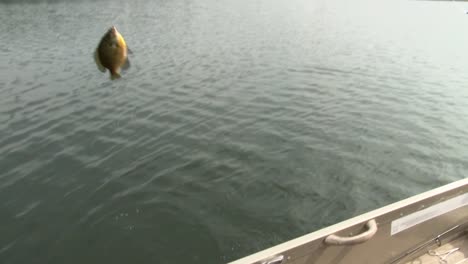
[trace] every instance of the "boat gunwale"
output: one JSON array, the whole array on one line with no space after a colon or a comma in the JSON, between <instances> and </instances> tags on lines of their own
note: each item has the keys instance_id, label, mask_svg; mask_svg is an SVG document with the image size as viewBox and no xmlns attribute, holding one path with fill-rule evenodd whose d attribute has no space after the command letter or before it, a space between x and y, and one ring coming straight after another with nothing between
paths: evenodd
<instances>
[{"instance_id":1,"label":"boat gunwale","mask_svg":"<svg viewBox=\"0 0 468 264\"><path fill-rule=\"evenodd\" d=\"M299 247L303 247L310 243L324 238L329 235L336 234L345 229L365 223L370 220L378 218L379 216L386 215L413 205L425 202L430 202L431 200L440 198L439 196L445 196L437 201L437 202L441 202L449 198L459 195L459 191L468 185L468 178L459 180L427 191L390 204L362 214L307 234L282 243L233 261L227 264L261 263L267 259ZM419 210L412 209L409 213L415 212ZM446 194L451 196L449 197L445 197Z\"/></svg>"}]
</instances>

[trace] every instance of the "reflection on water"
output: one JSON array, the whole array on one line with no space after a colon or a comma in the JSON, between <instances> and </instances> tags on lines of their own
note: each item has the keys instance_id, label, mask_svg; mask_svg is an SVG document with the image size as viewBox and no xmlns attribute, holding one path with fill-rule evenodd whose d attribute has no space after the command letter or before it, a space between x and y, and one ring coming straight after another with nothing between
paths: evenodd
<instances>
[{"instance_id":1,"label":"reflection on water","mask_svg":"<svg viewBox=\"0 0 468 264\"><path fill-rule=\"evenodd\" d=\"M0 58L0 259L8 263L218 263L230 260L411 195L464 177L467 171L468 92L465 88L468 78L467 35L459 31L467 26L466 3L407 1L274 1L112 1L3 1L0 5ZM92 52L109 25L116 25L133 51L132 67L119 81L111 81L93 65Z\"/></svg>"}]
</instances>

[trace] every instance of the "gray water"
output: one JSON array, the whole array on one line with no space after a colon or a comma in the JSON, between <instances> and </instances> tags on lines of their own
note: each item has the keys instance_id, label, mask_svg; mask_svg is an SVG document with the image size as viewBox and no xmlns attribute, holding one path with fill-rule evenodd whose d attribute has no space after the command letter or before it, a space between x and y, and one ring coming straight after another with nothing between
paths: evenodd
<instances>
[{"instance_id":1,"label":"gray water","mask_svg":"<svg viewBox=\"0 0 468 264\"><path fill-rule=\"evenodd\" d=\"M34 2L2 0L0 8L0 262L7 264L40 263L223 263L412 195L465 177L468 170L468 26L467 3L382 0L208 0L66 1ZM101 37L111 25L116 25L132 50L131 68L116 82L97 70L91 55Z\"/></svg>"}]
</instances>

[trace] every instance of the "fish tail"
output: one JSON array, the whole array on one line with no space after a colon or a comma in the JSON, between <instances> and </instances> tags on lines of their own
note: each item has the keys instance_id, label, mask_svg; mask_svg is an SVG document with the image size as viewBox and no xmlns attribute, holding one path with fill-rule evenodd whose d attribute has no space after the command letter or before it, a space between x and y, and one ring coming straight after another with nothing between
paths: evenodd
<instances>
[{"instance_id":1,"label":"fish tail","mask_svg":"<svg viewBox=\"0 0 468 264\"><path fill-rule=\"evenodd\" d=\"M110 74L111 74L110 76L111 80L119 79L121 76L118 72L114 71L111 71Z\"/></svg>"}]
</instances>

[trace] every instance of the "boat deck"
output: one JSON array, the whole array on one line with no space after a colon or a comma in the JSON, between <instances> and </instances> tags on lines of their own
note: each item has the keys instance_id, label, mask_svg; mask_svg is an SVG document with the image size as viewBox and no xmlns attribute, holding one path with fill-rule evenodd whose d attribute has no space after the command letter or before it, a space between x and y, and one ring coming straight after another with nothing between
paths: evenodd
<instances>
[{"instance_id":1,"label":"boat deck","mask_svg":"<svg viewBox=\"0 0 468 264\"><path fill-rule=\"evenodd\" d=\"M404 264L468 264L468 236L466 233L461 236L449 242L444 244L439 247L426 249L424 254Z\"/></svg>"},{"instance_id":2,"label":"boat deck","mask_svg":"<svg viewBox=\"0 0 468 264\"><path fill-rule=\"evenodd\" d=\"M262 263L315 264L383 263L390 264L468 264L468 178L416 195L400 201L354 217L344 221L291 240L234 261L229 264L258 264Z\"/></svg>"}]
</instances>

